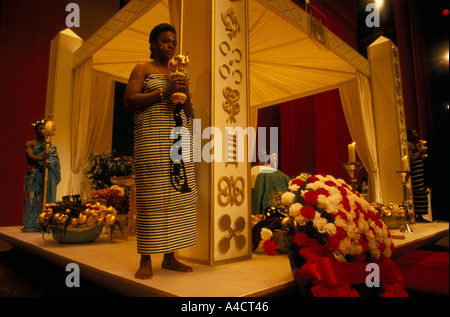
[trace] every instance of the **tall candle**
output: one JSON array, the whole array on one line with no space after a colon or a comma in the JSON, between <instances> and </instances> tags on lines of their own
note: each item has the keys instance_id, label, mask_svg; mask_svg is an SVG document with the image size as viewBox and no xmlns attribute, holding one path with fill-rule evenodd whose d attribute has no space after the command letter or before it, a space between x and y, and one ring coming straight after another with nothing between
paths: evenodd
<instances>
[{"instance_id":1,"label":"tall candle","mask_svg":"<svg viewBox=\"0 0 450 317\"><path fill-rule=\"evenodd\" d=\"M401 169L402 171L406 171L410 170L408 168L408 156L404 156L403 158L402 156L401 163Z\"/></svg>"},{"instance_id":2,"label":"tall candle","mask_svg":"<svg viewBox=\"0 0 450 317\"><path fill-rule=\"evenodd\" d=\"M356 162L355 147L356 143L354 141L353 143L348 145L348 150L349 162Z\"/></svg>"}]
</instances>

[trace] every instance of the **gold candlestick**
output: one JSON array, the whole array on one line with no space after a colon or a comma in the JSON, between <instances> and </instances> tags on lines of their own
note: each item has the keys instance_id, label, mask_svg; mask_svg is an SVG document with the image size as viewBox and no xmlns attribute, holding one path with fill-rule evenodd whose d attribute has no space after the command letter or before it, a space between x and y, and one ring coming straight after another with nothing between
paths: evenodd
<instances>
[{"instance_id":1,"label":"gold candlestick","mask_svg":"<svg viewBox=\"0 0 450 317\"><path fill-rule=\"evenodd\" d=\"M343 164L343 166L347 172L351 180L351 187L355 190L357 190L357 176L359 172L362 167L362 163L360 162L347 162Z\"/></svg>"},{"instance_id":2,"label":"gold candlestick","mask_svg":"<svg viewBox=\"0 0 450 317\"><path fill-rule=\"evenodd\" d=\"M407 188L409 178L410 176L410 171L406 170L402 170L396 172L401 178L402 180L403 192L404 199L403 197L403 206L405 213L405 223L401 226L400 231L400 232L404 232L409 233L413 232L412 227L411 229L410 223L413 223L415 218L413 209L409 201L408 200L408 186ZM412 216L412 221L411 219Z\"/></svg>"}]
</instances>

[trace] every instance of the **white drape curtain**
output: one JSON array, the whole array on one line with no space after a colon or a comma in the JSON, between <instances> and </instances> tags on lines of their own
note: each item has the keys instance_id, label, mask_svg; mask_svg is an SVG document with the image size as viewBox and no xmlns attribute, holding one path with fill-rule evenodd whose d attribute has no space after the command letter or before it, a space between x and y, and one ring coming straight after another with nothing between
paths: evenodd
<instances>
[{"instance_id":1,"label":"white drape curtain","mask_svg":"<svg viewBox=\"0 0 450 317\"><path fill-rule=\"evenodd\" d=\"M182 5L182 0L169 0L168 3L169 6L170 24L174 26L177 31L178 45L179 51L180 49L179 54L185 54L186 52L180 50L185 50L182 46L182 27L181 23Z\"/></svg>"},{"instance_id":2,"label":"white drape curtain","mask_svg":"<svg viewBox=\"0 0 450 317\"><path fill-rule=\"evenodd\" d=\"M372 105L371 91L369 78L358 72L356 80L342 84L339 88L340 96L345 116L351 137L356 144L357 151L360 158L368 173L369 179L369 201L383 203L381 187L381 182L378 167L378 159L375 132Z\"/></svg>"},{"instance_id":3,"label":"white drape curtain","mask_svg":"<svg viewBox=\"0 0 450 317\"><path fill-rule=\"evenodd\" d=\"M69 193L84 195L85 177L84 173L89 166L89 155L94 152L99 151L103 151L105 143L111 145L112 131L112 116L111 116L113 96L113 80L107 75L100 73L94 72L92 68L92 57L76 69L75 76L74 92L72 114L72 131L71 154L71 170L69 182Z\"/></svg>"}]
</instances>

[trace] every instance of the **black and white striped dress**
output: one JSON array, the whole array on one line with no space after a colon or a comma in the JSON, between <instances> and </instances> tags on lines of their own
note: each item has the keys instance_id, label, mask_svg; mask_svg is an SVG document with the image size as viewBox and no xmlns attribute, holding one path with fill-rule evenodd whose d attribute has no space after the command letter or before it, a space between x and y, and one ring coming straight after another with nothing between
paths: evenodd
<instances>
[{"instance_id":1,"label":"black and white striped dress","mask_svg":"<svg viewBox=\"0 0 450 317\"><path fill-rule=\"evenodd\" d=\"M424 167L421 156L414 161L410 162L411 166L411 180L413 193L413 197L414 213L417 215L423 215L428 213L428 202L427 187L425 183L424 171ZM419 151L417 149L413 149L412 152L413 155Z\"/></svg>"},{"instance_id":2,"label":"black and white striped dress","mask_svg":"<svg viewBox=\"0 0 450 317\"><path fill-rule=\"evenodd\" d=\"M137 219L136 218L137 248L139 254L167 253L192 246L196 243L196 208L197 194L192 149L193 140L192 133L193 118L187 119L182 109L181 113L183 127L187 127L190 132L191 157L190 162L185 162L188 184L192 191L184 193L174 190L170 178L171 148L174 142L170 137L171 130L176 126L173 116L175 106L167 97L154 104L139 110L134 113L135 128L134 133L135 142L134 147ZM149 92L167 86L169 82L169 76L162 74L152 74L144 80L143 92Z\"/></svg>"}]
</instances>

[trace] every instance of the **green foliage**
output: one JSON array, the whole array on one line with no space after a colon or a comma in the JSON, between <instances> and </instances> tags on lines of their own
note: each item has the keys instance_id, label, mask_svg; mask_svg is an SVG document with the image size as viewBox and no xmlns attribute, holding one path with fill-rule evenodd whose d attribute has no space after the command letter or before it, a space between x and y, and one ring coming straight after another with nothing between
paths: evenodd
<instances>
[{"instance_id":1,"label":"green foliage","mask_svg":"<svg viewBox=\"0 0 450 317\"><path fill-rule=\"evenodd\" d=\"M107 188L113 185L110 180L112 176L129 176L134 174L133 167L133 158L120 156L114 150L109 153L102 152L102 154L96 153L90 155L89 160L90 167L86 172L86 176L90 181L91 189L96 190Z\"/></svg>"}]
</instances>

